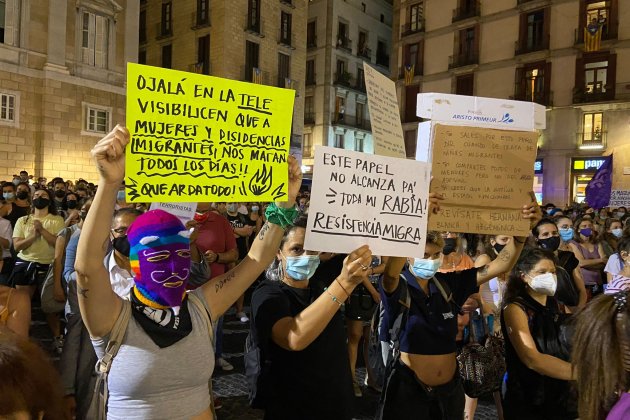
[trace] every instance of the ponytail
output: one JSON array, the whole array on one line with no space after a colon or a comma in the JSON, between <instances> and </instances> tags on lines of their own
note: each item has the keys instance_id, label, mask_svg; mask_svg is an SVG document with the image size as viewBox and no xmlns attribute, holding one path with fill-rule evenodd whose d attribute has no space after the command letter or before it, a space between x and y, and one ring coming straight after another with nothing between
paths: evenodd
<instances>
[{"instance_id":1,"label":"ponytail","mask_svg":"<svg viewBox=\"0 0 630 420\"><path fill-rule=\"evenodd\" d=\"M578 313L573 345L572 362L577 374L577 388L579 396L579 410L580 418L598 420L604 420L607 414L619 398L619 392L627 392L629 383L627 369L630 369L630 348L628 344L630 323L627 304L628 292L624 291L613 295L601 295L597 297Z\"/></svg>"}]
</instances>

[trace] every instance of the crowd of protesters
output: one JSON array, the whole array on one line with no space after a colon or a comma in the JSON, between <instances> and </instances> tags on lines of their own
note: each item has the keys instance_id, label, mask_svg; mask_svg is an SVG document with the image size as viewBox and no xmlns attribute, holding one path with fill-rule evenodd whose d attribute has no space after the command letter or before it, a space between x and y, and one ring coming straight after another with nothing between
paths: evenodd
<instances>
[{"instance_id":1,"label":"crowd of protesters","mask_svg":"<svg viewBox=\"0 0 630 420\"><path fill-rule=\"evenodd\" d=\"M522 217L531 223L531 235L521 237L428 231L423 257L375 256L365 245L344 256L304 249L310 196L295 158L288 159L288 201L273 203L199 203L194 218L185 224L169 213L126 202L124 188L124 151L130 137L126 128L118 126L91 151L99 172L99 183L30 177L25 170L2 184L3 203L0 209L0 418L90 419L94 400L95 366L108 356L125 313L129 320L107 376L108 396L105 408L109 419L210 419L221 416L220 403L212 394L211 379L214 369L229 371L235 367L222 355L222 316L233 306L238 320L255 333L260 366L255 397L266 419L351 419L366 386L381 395L377 419L474 419L476 400L464 386L465 359L458 357L478 334L495 337L502 341L505 366L498 412L506 419L630 419L630 306L630 227L626 207L594 209L583 203L561 208L551 204L522 203ZM61 354L57 372L44 353L28 340L32 301L41 305L54 338L52 350ZM386 374L378 375L368 343L380 340L379 358ZM363 383L356 376L360 353L368 372ZM441 196L430 194L432 211L439 209ZM251 312L246 311L244 296L252 287Z\"/></svg>"}]
</instances>

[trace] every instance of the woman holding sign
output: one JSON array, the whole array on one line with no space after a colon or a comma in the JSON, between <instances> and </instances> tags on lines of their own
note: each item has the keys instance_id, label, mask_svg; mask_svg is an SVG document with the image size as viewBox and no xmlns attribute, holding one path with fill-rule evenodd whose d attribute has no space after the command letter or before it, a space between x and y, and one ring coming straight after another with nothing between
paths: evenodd
<instances>
[{"instance_id":1,"label":"woman holding sign","mask_svg":"<svg viewBox=\"0 0 630 420\"><path fill-rule=\"evenodd\" d=\"M256 279L274 258L286 228L297 213L293 205L301 184L301 172L296 160L290 156L288 162L288 201L271 204L267 211L267 219L248 254L240 264L228 272L213 279L189 294L185 292L191 265L188 232L176 217L160 210L150 211L137 218L128 229L131 266L135 275L135 285L131 294L131 302L122 300L112 291L107 270L103 263L105 253L103 245L109 238L109 225L101 222L111 219L119 186L124 178L125 152L130 137L127 128L117 126L107 136L98 142L92 151L100 176L99 187L83 227L76 258L77 285L81 312L99 358L110 354L111 348L117 345L109 339L121 330L125 332L116 356L111 363L108 377L109 393L106 416L110 419L149 418L208 420L213 418L208 383L213 372L212 325ZM122 314L127 314L127 323L117 322Z\"/></svg>"},{"instance_id":2,"label":"woman holding sign","mask_svg":"<svg viewBox=\"0 0 630 420\"><path fill-rule=\"evenodd\" d=\"M391 326L402 313L400 328L396 337L391 337L396 351L392 370L388 378L384 392L384 400L380 415L383 420L419 419L462 420L464 411L464 393L457 367L456 352L457 315L467 298L478 291L479 285L510 270L520 254L526 238L517 236L503 248L495 260L482 267L447 273L439 273L444 242L438 232L427 232L425 250L423 258L392 257L388 260L381 285L381 298ZM523 206L522 215L535 224L540 218L540 211L535 202ZM432 203L436 203L439 197L431 193Z\"/></svg>"}]
</instances>

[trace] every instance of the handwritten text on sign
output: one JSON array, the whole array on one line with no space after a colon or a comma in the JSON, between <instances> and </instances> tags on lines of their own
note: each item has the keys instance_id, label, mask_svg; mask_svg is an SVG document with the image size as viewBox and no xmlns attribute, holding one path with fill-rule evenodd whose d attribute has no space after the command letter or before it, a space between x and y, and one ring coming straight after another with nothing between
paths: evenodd
<instances>
[{"instance_id":1,"label":"handwritten text on sign","mask_svg":"<svg viewBox=\"0 0 630 420\"><path fill-rule=\"evenodd\" d=\"M374 155L327 147L318 147L315 152L314 174L305 245L305 249L343 253L350 252L362 245L368 244L375 255L423 257L424 252L428 205L429 165L425 163Z\"/></svg>"},{"instance_id":2,"label":"handwritten text on sign","mask_svg":"<svg viewBox=\"0 0 630 420\"><path fill-rule=\"evenodd\" d=\"M533 167L536 154L538 133L532 132L512 131L456 126L436 125L433 144L432 191L443 194L445 199L440 204L440 213L431 217L430 228L434 230L486 234L498 234L526 236L529 230L529 221L522 219L521 208L532 200L529 194L533 183Z\"/></svg>"},{"instance_id":3,"label":"handwritten text on sign","mask_svg":"<svg viewBox=\"0 0 630 420\"><path fill-rule=\"evenodd\" d=\"M126 174L127 198L131 202L271 201L285 196L287 189L287 160L290 138L295 91L130 63L127 72L127 126L131 134L131 141L127 150Z\"/></svg>"},{"instance_id":4,"label":"handwritten text on sign","mask_svg":"<svg viewBox=\"0 0 630 420\"><path fill-rule=\"evenodd\" d=\"M395 83L390 79L379 72L364 62L364 71L370 116L374 141L374 153L378 155L403 158L403 160L406 156L402 126L401 124Z\"/></svg>"},{"instance_id":5,"label":"handwritten text on sign","mask_svg":"<svg viewBox=\"0 0 630 420\"><path fill-rule=\"evenodd\" d=\"M609 207L626 207L630 206L630 190L611 190L611 198L609 203Z\"/></svg>"}]
</instances>

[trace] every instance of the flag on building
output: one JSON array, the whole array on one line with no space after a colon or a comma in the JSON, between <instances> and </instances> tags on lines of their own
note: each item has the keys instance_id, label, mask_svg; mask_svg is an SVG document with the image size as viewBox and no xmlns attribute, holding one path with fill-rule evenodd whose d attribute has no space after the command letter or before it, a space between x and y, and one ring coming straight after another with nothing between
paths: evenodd
<instances>
[{"instance_id":1,"label":"flag on building","mask_svg":"<svg viewBox=\"0 0 630 420\"><path fill-rule=\"evenodd\" d=\"M588 205L595 209L599 209L608 206L611 198L613 166L613 154L607 157L586 187L585 194Z\"/></svg>"},{"instance_id":2,"label":"flag on building","mask_svg":"<svg viewBox=\"0 0 630 420\"><path fill-rule=\"evenodd\" d=\"M294 82L293 80L289 78L285 78L285 88L288 89L294 89Z\"/></svg>"},{"instance_id":3,"label":"flag on building","mask_svg":"<svg viewBox=\"0 0 630 420\"><path fill-rule=\"evenodd\" d=\"M408 86L412 84L414 76L415 76L415 65L405 65L404 70L405 85Z\"/></svg>"},{"instance_id":4,"label":"flag on building","mask_svg":"<svg viewBox=\"0 0 630 420\"><path fill-rule=\"evenodd\" d=\"M601 44L602 31L603 27L596 22L591 22L588 26L584 28L584 48L585 52L592 52L599 51Z\"/></svg>"},{"instance_id":5,"label":"flag on building","mask_svg":"<svg viewBox=\"0 0 630 420\"><path fill-rule=\"evenodd\" d=\"M203 71L203 62L199 62L191 65L191 72L201 74Z\"/></svg>"},{"instance_id":6,"label":"flag on building","mask_svg":"<svg viewBox=\"0 0 630 420\"><path fill-rule=\"evenodd\" d=\"M252 82L258 84L263 84L263 75L262 71L258 68L253 68L252 71Z\"/></svg>"}]
</instances>

